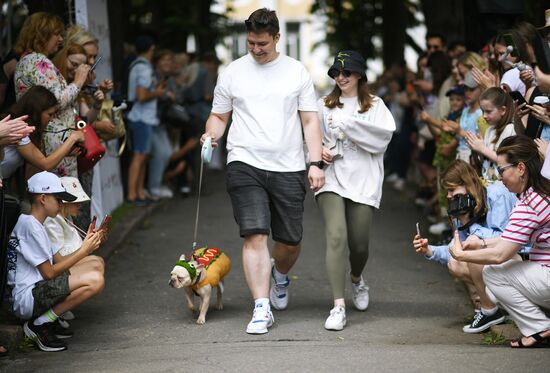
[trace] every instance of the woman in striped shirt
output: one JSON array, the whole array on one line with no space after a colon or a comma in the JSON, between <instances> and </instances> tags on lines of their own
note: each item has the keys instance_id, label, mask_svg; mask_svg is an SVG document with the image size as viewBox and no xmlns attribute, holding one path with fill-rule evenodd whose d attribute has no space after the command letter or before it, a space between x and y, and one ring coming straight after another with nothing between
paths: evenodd
<instances>
[{"instance_id":1,"label":"woman in striped shirt","mask_svg":"<svg viewBox=\"0 0 550 373\"><path fill-rule=\"evenodd\" d=\"M541 176L542 159L533 140L525 136L512 136L503 140L497 151L497 170L505 186L512 192L518 194L518 200L510 215L509 222L501 236L485 240L479 239L461 243L456 232L454 244L450 248L450 253L456 260L486 265L483 274L488 296L501 305L509 314L525 337L511 343L512 348L531 347L550 347L550 319L545 313L550 307L550 181ZM509 261L521 247L531 242L532 247L528 261Z\"/></svg>"}]
</instances>

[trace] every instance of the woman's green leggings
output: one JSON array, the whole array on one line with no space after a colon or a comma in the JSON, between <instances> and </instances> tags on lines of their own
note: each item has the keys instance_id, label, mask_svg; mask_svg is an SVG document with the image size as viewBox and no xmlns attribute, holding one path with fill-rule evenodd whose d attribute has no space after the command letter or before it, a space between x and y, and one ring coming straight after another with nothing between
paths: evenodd
<instances>
[{"instance_id":1,"label":"woman's green leggings","mask_svg":"<svg viewBox=\"0 0 550 373\"><path fill-rule=\"evenodd\" d=\"M317 200L324 218L326 235L326 265L328 276L332 289L334 299L344 298L346 277L346 246L349 246L349 260L351 268L351 274L355 277L360 277L368 259L368 253L370 230L372 220L373 206L357 203L330 192L325 192L318 195Z\"/></svg>"}]
</instances>

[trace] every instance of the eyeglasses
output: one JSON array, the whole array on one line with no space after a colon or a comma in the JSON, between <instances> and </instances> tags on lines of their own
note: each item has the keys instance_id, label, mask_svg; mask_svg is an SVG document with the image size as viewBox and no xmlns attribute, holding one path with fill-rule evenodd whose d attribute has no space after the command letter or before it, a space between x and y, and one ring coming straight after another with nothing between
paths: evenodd
<instances>
[{"instance_id":1,"label":"eyeglasses","mask_svg":"<svg viewBox=\"0 0 550 373\"><path fill-rule=\"evenodd\" d=\"M497 169L498 174L501 176L502 176L505 170L511 167L515 166L515 164L510 164L508 165L502 166L498 166Z\"/></svg>"},{"instance_id":2,"label":"eyeglasses","mask_svg":"<svg viewBox=\"0 0 550 373\"><path fill-rule=\"evenodd\" d=\"M333 79L335 79L341 74L345 77L347 78L351 76L352 72L349 70L343 69L345 70L339 70L333 69L329 71L329 76Z\"/></svg>"}]
</instances>

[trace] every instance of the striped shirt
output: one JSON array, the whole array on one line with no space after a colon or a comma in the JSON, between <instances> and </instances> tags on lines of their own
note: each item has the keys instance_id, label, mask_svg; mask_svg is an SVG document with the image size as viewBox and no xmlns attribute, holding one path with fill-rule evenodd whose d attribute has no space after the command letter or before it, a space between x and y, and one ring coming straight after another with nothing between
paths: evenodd
<instances>
[{"instance_id":1,"label":"striped shirt","mask_svg":"<svg viewBox=\"0 0 550 373\"><path fill-rule=\"evenodd\" d=\"M550 200L536 192L535 192L532 187L520 195L510 215L509 222L500 238L522 245L531 242L533 246L529 255L529 261L538 262L550 268Z\"/></svg>"}]
</instances>

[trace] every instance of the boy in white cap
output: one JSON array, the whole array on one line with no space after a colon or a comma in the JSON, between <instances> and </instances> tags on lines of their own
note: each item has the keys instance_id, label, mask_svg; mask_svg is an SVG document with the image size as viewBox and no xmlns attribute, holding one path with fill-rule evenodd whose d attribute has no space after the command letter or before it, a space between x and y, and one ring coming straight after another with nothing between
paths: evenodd
<instances>
[{"instance_id":1,"label":"boy in white cap","mask_svg":"<svg viewBox=\"0 0 550 373\"><path fill-rule=\"evenodd\" d=\"M61 201L73 201L77 198L65 190L59 178L55 174L44 171L36 174L28 180L28 190L31 202L31 214L20 216L10 238L8 246L8 286L11 291L12 310L16 316L28 321L24 323L24 331L27 336L35 340L42 351L64 351L68 346L60 339L70 337L71 333L60 327L57 321L58 316L72 309L102 291L104 284L104 264L101 258L89 255L97 249L102 241L103 231L96 231L91 225L80 249L70 255L63 257L49 239L43 224L47 217L55 217L59 212Z\"/></svg>"}]
</instances>

